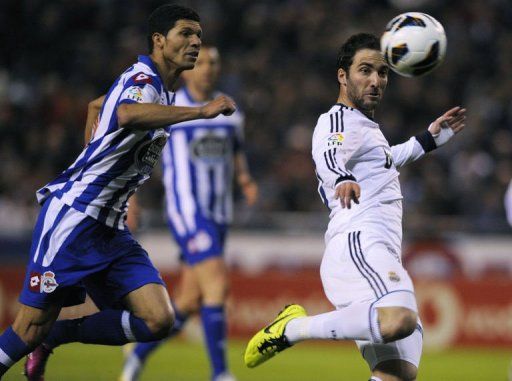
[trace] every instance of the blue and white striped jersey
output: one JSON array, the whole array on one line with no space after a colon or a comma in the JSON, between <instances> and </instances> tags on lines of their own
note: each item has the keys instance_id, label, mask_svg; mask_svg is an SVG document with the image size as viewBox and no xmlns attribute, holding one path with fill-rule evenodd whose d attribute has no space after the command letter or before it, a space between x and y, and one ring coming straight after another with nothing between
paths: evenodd
<instances>
[{"instance_id":1,"label":"blue and white striped jersey","mask_svg":"<svg viewBox=\"0 0 512 381\"><path fill-rule=\"evenodd\" d=\"M138 62L125 71L112 86L106 96L100 113L99 124L89 143L71 166L37 192L38 201L42 204L51 194L59 198L66 204L108 226L124 230L128 199L138 187L148 179L169 136L169 127L145 131L118 127L117 108L121 103L153 103L167 105L173 104L175 94L167 92L154 64L148 56L139 56Z\"/></svg>"},{"instance_id":2,"label":"blue and white striped jersey","mask_svg":"<svg viewBox=\"0 0 512 381\"><path fill-rule=\"evenodd\" d=\"M170 137L163 154L163 182L165 187L167 215L169 222L180 236L189 234L197 229L197 218L198 214L219 224L227 224L231 222L233 212L232 187L234 164L234 155L241 147L243 140L243 115L236 110L231 116L220 115L215 118L187 121L173 125ZM176 92L176 105L181 106L196 107L205 104L194 101L187 89L184 87Z\"/></svg>"}]
</instances>

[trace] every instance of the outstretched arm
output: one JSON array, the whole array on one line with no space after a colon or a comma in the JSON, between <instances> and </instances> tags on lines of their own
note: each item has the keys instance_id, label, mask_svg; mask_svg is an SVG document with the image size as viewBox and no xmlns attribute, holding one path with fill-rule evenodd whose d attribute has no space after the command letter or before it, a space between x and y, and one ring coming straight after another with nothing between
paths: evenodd
<instances>
[{"instance_id":1,"label":"outstretched arm","mask_svg":"<svg viewBox=\"0 0 512 381\"><path fill-rule=\"evenodd\" d=\"M466 117L465 115L466 109L458 106L447 111L428 126L428 130L413 137L404 143L392 146L391 148L393 160L397 169L420 158L426 153L445 144L456 134L464 129Z\"/></svg>"},{"instance_id":2,"label":"outstretched arm","mask_svg":"<svg viewBox=\"0 0 512 381\"><path fill-rule=\"evenodd\" d=\"M221 95L205 105L200 107L190 107L170 106L151 103L123 103L118 107L117 114L120 127L127 127L137 129L147 130L195 119L207 119L217 117L219 114L230 115L236 110L236 104L231 98Z\"/></svg>"}]
</instances>

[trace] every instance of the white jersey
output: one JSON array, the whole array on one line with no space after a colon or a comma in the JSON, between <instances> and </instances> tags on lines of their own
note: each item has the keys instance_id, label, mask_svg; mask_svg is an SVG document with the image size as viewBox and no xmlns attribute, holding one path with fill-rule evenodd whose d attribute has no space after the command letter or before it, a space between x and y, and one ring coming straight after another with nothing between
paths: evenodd
<instances>
[{"instance_id":1,"label":"white jersey","mask_svg":"<svg viewBox=\"0 0 512 381\"><path fill-rule=\"evenodd\" d=\"M421 157L429 149L428 144L434 140L425 135L413 137L404 143L390 147L378 124L357 110L337 103L326 113L319 117L313 136L312 153L319 182L319 192L324 203L330 210L330 221L326 235L326 240L330 240L335 234L359 230L371 231L386 238L398 252L401 244L402 232L402 215L401 204L402 196L398 176L398 168ZM352 203L351 209L341 207L339 199L335 199L335 190L337 185L347 181L353 181L358 183L361 189L359 204Z\"/></svg>"},{"instance_id":2,"label":"white jersey","mask_svg":"<svg viewBox=\"0 0 512 381\"><path fill-rule=\"evenodd\" d=\"M54 180L46 185L37 192L38 201L42 204L47 198L53 195L71 207L111 227L124 230L128 199L144 181L148 179L168 138L168 127L146 131L119 127L117 116L118 106L123 103L153 103L167 105L173 104L174 94L166 91L156 68L148 56L139 56L139 61L124 72L112 86L106 96L100 113L99 124L89 143L71 166Z\"/></svg>"},{"instance_id":3,"label":"white jersey","mask_svg":"<svg viewBox=\"0 0 512 381\"><path fill-rule=\"evenodd\" d=\"M167 215L169 222L180 236L197 230L197 219L206 218L220 224L227 224L231 222L233 213L232 187L233 181L234 154L241 149L243 142L243 116L239 111L235 111L232 115L228 116L221 114L212 119L202 119L183 122L172 126L171 135L163 153L163 182L165 187ZM176 92L176 105L180 106L195 107L202 106L206 102L195 102L185 86Z\"/></svg>"}]
</instances>

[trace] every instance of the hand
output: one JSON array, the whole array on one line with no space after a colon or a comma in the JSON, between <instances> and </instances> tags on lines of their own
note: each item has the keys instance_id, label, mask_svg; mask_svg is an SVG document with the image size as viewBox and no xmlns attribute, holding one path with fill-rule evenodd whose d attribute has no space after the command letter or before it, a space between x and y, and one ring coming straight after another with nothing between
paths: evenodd
<instances>
[{"instance_id":1,"label":"hand","mask_svg":"<svg viewBox=\"0 0 512 381\"><path fill-rule=\"evenodd\" d=\"M251 179L240 185L242 193L243 193L245 199L248 206L253 206L256 202L258 198L259 191L257 183L253 180Z\"/></svg>"},{"instance_id":2,"label":"hand","mask_svg":"<svg viewBox=\"0 0 512 381\"><path fill-rule=\"evenodd\" d=\"M436 146L439 147L443 145L451 139L456 134L465 128L466 114L465 116L466 109L457 106L449 110L437 119L429 126L428 130L432 135L436 143Z\"/></svg>"},{"instance_id":3,"label":"hand","mask_svg":"<svg viewBox=\"0 0 512 381\"><path fill-rule=\"evenodd\" d=\"M204 119L214 118L220 114L227 115L231 115L236 109L236 105L234 101L229 96L221 95L205 105L201 107L201 114Z\"/></svg>"},{"instance_id":4,"label":"hand","mask_svg":"<svg viewBox=\"0 0 512 381\"><path fill-rule=\"evenodd\" d=\"M340 200L342 208L346 208L351 209L351 200L353 200L355 204L359 204L359 200L361 191L360 192L360 187L356 182L350 181L346 181L339 183L335 190L335 198Z\"/></svg>"}]
</instances>

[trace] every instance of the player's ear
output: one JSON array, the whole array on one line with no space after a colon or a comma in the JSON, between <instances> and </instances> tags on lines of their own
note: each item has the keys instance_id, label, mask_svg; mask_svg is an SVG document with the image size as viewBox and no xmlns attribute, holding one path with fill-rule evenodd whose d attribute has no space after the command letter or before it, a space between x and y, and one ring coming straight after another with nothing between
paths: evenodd
<instances>
[{"instance_id":1,"label":"player's ear","mask_svg":"<svg viewBox=\"0 0 512 381\"><path fill-rule=\"evenodd\" d=\"M347 85L346 80L346 72L343 68L339 68L337 74L338 81L341 85L345 86Z\"/></svg>"},{"instance_id":2,"label":"player's ear","mask_svg":"<svg viewBox=\"0 0 512 381\"><path fill-rule=\"evenodd\" d=\"M165 37L162 34L158 33L154 32L156 33L153 33L152 38L154 48L159 48L159 49L163 48L164 44Z\"/></svg>"}]
</instances>

